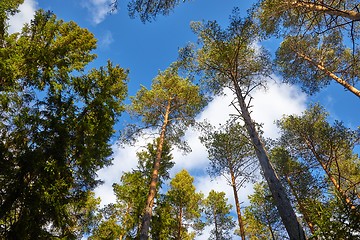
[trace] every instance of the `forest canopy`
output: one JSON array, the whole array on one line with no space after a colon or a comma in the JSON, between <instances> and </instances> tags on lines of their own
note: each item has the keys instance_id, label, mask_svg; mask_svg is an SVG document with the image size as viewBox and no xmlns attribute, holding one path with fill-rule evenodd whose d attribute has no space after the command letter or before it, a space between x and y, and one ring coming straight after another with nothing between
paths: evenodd
<instances>
[{"instance_id":1,"label":"forest canopy","mask_svg":"<svg viewBox=\"0 0 360 240\"><path fill-rule=\"evenodd\" d=\"M360 159L359 155L360 123L357 119L342 113L350 109L356 115L360 96L359 85L359 1L297 1L257 0L246 12L241 2L222 19L211 18L200 21L194 19L186 26L193 36L177 47L179 53L165 53L177 57L161 65L154 76L141 79L128 68L128 62L139 66L144 73L150 70L142 64L147 48L149 39L126 41L138 29L137 25L125 26L115 17L106 24L83 27L82 14L68 15L56 8L51 11L41 3L31 19L17 32L10 31L13 17L22 12L28 1L0 1L0 239L204 239L357 239L360 234ZM190 14L195 1L165 0L131 0L127 2L127 15L142 23L142 28L154 35L158 27L164 27L158 19L163 14L165 23L179 9ZM277 135L271 135L263 120L273 114L280 105L283 109L275 120ZM107 6L94 5L98 12L112 10L113 15L123 10L118 0L111 0ZM181 30L173 29L158 38L173 42ZM114 26L120 31L103 37L98 31ZM147 65L162 59L162 51L157 48ZM140 56L134 50L126 56L124 48L136 43ZM299 95L303 96L301 109L291 109ZM121 31L122 44L111 44ZM98 189L102 184L110 186L100 195ZM262 97L277 88L269 101ZM335 99L342 103L341 109L335 109ZM102 201L109 195L114 197L110 203ZM83 4L89 11L92 5ZM117 58L119 52L126 57Z\"/></svg>"}]
</instances>

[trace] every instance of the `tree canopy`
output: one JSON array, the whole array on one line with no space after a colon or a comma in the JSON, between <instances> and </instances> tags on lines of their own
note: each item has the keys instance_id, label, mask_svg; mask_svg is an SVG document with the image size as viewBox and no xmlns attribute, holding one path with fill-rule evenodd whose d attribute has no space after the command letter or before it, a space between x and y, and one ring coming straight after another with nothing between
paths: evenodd
<instances>
[{"instance_id":1,"label":"tree canopy","mask_svg":"<svg viewBox=\"0 0 360 240\"><path fill-rule=\"evenodd\" d=\"M205 214L208 224L214 225L210 233L211 234L209 239L222 240L231 239L231 231L235 225L231 216L230 215L230 211L232 207L231 205L227 203L227 199L224 192L218 192L211 190L208 196L204 201L205 209Z\"/></svg>"},{"instance_id":2,"label":"tree canopy","mask_svg":"<svg viewBox=\"0 0 360 240\"><path fill-rule=\"evenodd\" d=\"M40 10L36 14L31 23L25 26L20 34L5 35L1 50L0 128L1 169L0 174L1 189L0 208L0 218L6 222L1 227L1 233L3 237L11 239L35 239L41 237L46 238L53 236L73 238L74 234L74 226L77 222L74 216L75 205L85 204L89 196L89 192L95 188L99 182L96 178L96 171L111 163L111 149L109 141L114 132L114 125L124 108L122 101L125 99L127 90L127 71L108 62L107 66L90 70L87 74L82 73L86 65L96 57L91 52L96 46L96 40L88 30L81 28L74 23L57 20L54 14Z\"/></svg>"},{"instance_id":3,"label":"tree canopy","mask_svg":"<svg viewBox=\"0 0 360 240\"><path fill-rule=\"evenodd\" d=\"M359 98L359 26L360 18L359 1L301 0L257 0L244 18L241 8L234 8L227 28L219 21L190 22L191 28L198 38L197 43L191 43L179 50L179 58L163 71L159 71L148 86L145 81L126 106L129 71L109 60L102 66L95 53L103 54L105 50L100 36L100 49L96 50L98 33L95 26L89 27L94 33L72 21L60 20L53 12L40 9L36 11L33 18L17 33L10 33L12 17L22 9L23 0L2 0L0 7L0 239L121 239L196 239L205 228L210 239L231 239L235 233L244 239L357 239L359 235L360 209L360 187L359 128L356 122L345 122L346 118L333 121L337 117L330 105L335 102L327 98L326 108L311 102L319 92L334 82ZM258 90L273 88L273 79L287 89L288 99L292 98L292 85L300 86L309 98L307 109L301 114L286 115L276 121L279 130L277 139L265 139L260 119L254 119L253 98L261 98ZM200 134L192 132L202 129L200 140L208 152L208 173L211 178L224 177L234 194L234 208L230 205L225 193L209 189L212 185L202 180L207 167L184 169L174 175L171 168L183 160L173 150L203 152L194 142ZM104 206L94 193L102 181L98 176L99 170L111 165L114 156L138 163L136 167L126 172L116 171L118 181L112 184L115 201ZM170 14L176 6L189 0L130 0L127 7L131 18L139 17L143 23L155 20L157 16ZM222 105L210 114L223 119L218 130L205 122L197 124L216 104L205 109L210 100L226 94L233 98L226 105L232 106L235 114L220 116ZM144 148L135 150L137 155L113 155L113 151L125 143L132 143L140 138L146 140ZM249 196L249 206L240 208L243 183L252 183L254 192ZM124 129L118 124L124 110L129 124ZM204 154L194 154L192 161L203 163ZM112 9L116 10L119 1L112 0ZM264 47L279 41L279 46L270 45L269 51ZM200 189L209 193L205 199ZM235 229L236 215L239 224ZM260 174L256 171L259 164Z\"/></svg>"},{"instance_id":4,"label":"tree canopy","mask_svg":"<svg viewBox=\"0 0 360 240\"><path fill-rule=\"evenodd\" d=\"M255 12L261 28L267 36L273 34L285 38L277 52L277 62L283 75L287 81L294 83L301 83L306 92L313 93L317 92L322 88L327 85L333 80L358 97L360 97L359 84L359 50L358 45L359 23L360 15L357 1L271 1L265 0L259 2L259 7Z\"/></svg>"}]
</instances>

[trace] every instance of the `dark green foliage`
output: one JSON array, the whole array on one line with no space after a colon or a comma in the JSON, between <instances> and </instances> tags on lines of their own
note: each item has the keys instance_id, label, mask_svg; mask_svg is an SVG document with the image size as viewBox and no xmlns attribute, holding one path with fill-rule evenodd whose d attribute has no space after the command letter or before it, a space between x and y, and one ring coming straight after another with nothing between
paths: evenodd
<instances>
[{"instance_id":1,"label":"dark green foliage","mask_svg":"<svg viewBox=\"0 0 360 240\"><path fill-rule=\"evenodd\" d=\"M143 23L148 22L150 22L155 19L157 15L168 15L176 6L182 2L186 2L188 0L131 0L128 4L128 8L130 17L134 18L138 15ZM115 10L116 10L118 6L118 0L112 0L112 4L111 5L114 11Z\"/></svg>"},{"instance_id":2,"label":"dark green foliage","mask_svg":"<svg viewBox=\"0 0 360 240\"><path fill-rule=\"evenodd\" d=\"M99 220L97 224L92 230L92 234L87 238L90 240L103 240L101 239L112 240L119 239L123 231L121 226L119 224L118 217L121 213L121 211L117 208L116 204L109 204L104 207L98 211L98 216Z\"/></svg>"},{"instance_id":3,"label":"dark green foliage","mask_svg":"<svg viewBox=\"0 0 360 240\"><path fill-rule=\"evenodd\" d=\"M1 236L11 239L41 239L56 236L70 239L75 238L78 221L75 217L78 206L85 206L90 196L88 192L95 188L99 182L96 178L96 171L111 163L110 156L112 152L109 141L114 132L113 126L124 109L122 102L126 95L127 72L118 66L114 66L109 62L106 67L91 70L88 74L83 74L84 67L95 57L91 52L95 47L96 41L91 33L72 22L67 23L56 19L55 15L39 10L30 25L25 26L22 33L4 37L5 47L0 49L1 66L0 113L0 159L1 163L0 176L1 193L0 198L0 220L7 223L1 226Z\"/></svg>"},{"instance_id":4,"label":"dark green foliage","mask_svg":"<svg viewBox=\"0 0 360 240\"><path fill-rule=\"evenodd\" d=\"M137 153L138 161L137 171L139 171L142 175L142 176L146 178L148 182L146 183L148 184L150 183L151 175L151 171L150 171L153 167L156 157L157 146L160 139L156 139L153 143L147 145L147 151L142 151ZM159 189L165 181L170 179L169 170L176 164L172 160L173 158L171 154L172 149L170 145L165 140L162 150L161 163L159 171Z\"/></svg>"},{"instance_id":5,"label":"dark green foliage","mask_svg":"<svg viewBox=\"0 0 360 240\"><path fill-rule=\"evenodd\" d=\"M101 220L96 227L92 231L92 235L88 238L93 240L108 239L130 238L135 239L139 234L139 227L142 214L145 205L147 192L148 192L147 180L139 171L124 173L122 176L119 184L115 183L113 185L113 189L116 196L116 203L107 205L102 209L100 211Z\"/></svg>"}]
</instances>

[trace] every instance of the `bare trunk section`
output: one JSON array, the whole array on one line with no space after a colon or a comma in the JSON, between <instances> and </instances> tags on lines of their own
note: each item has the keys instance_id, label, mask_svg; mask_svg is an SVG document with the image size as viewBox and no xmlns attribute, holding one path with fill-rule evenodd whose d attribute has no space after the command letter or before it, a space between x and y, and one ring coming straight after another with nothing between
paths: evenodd
<instances>
[{"instance_id":1,"label":"bare trunk section","mask_svg":"<svg viewBox=\"0 0 360 240\"><path fill-rule=\"evenodd\" d=\"M148 238L149 231L150 227L150 223L152 215L152 209L156 193L156 189L158 181L158 177L160 166L160 164L162 153L163 144L165 139L166 128L168 124L171 104L171 100L169 100L168 103L164 117L164 121L162 126L158 144L157 148L156 157L154 164L153 171L149 188L149 192L144 213L142 220L141 231L140 236L140 240L147 240Z\"/></svg>"},{"instance_id":2,"label":"bare trunk section","mask_svg":"<svg viewBox=\"0 0 360 240\"><path fill-rule=\"evenodd\" d=\"M311 58L304 54L297 51L295 51L296 54L307 61L311 64L316 67L320 70L324 72L325 74L333 79L338 83L351 92L360 98L360 90L359 90L353 86L343 79L339 77L332 72L328 70L322 65L313 61Z\"/></svg>"},{"instance_id":3,"label":"bare trunk section","mask_svg":"<svg viewBox=\"0 0 360 240\"><path fill-rule=\"evenodd\" d=\"M308 1L291 1L290 4L295 8L304 8L317 12L322 12L330 15L343 17L353 21L359 21L360 19L360 13L356 11L352 10L345 10L337 9L325 4L321 3L315 3Z\"/></svg>"},{"instance_id":4,"label":"bare trunk section","mask_svg":"<svg viewBox=\"0 0 360 240\"><path fill-rule=\"evenodd\" d=\"M300 223L298 222L297 218L285 191L270 162L267 153L255 127L255 125L251 117L240 87L237 81L233 80L234 85L237 98L241 111L241 115L244 121L244 123L253 145L261 167L270 190L274 199L278 211L284 225L291 240L305 240L306 238L304 231Z\"/></svg>"},{"instance_id":5,"label":"bare trunk section","mask_svg":"<svg viewBox=\"0 0 360 240\"><path fill-rule=\"evenodd\" d=\"M214 223L215 227L215 234L216 240L220 239L218 228L217 215L215 206L213 206Z\"/></svg>"},{"instance_id":6,"label":"bare trunk section","mask_svg":"<svg viewBox=\"0 0 360 240\"><path fill-rule=\"evenodd\" d=\"M273 228L272 228L270 223L269 222L268 220L268 226L272 239L272 240L276 240L276 239Z\"/></svg>"},{"instance_id":7,"label":"bare trunk section","mask_svg":"<svg viewBox=\"0 0 360 240\"><path fill-rule=\"evenodd\" d=\"M177 240L181 240L181 235L182 219L182 204L180 203L178 222L178 233Z\"/></svg>"},{"instance_id":8,"label":"bare trunk section","mask_svg":"<svg viewBox=\"0 0 360 240\"><path fill-rule=\"evenodd\" d=\"M234 174L232 168L230 168L231 181L234 195L236 208L238 218L238 222L240 231L240 235L242 240L245 240L245 233L244 226L241 213L240 203L238 197L238 196L235 179Z\"/></svg>"}]
</instances>

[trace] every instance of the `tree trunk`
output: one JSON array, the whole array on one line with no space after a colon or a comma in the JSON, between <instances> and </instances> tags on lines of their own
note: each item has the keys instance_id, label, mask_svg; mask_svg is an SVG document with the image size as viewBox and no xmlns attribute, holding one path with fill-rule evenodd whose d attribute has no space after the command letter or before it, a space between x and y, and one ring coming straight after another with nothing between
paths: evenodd
<instances>
[{"instance_id":1,"label":"tree trunk","mask_svg":"<svg viewBox=\"0 0 360 240\"><path fill-rule=\"evenodd\" d=\"M214 223L215 227L215 238L216 240L220 239L219 232L218 233L218 228L217 215L215 206L214 205L212 210L213 210Z\"/></svg>"},{"instance_id":2,"label":"tree trunk","mask_svg":"<svg viewBox=\"0 0 360 240\"><path fill-rule=\"evenodd\" d=\"M241 115L244 121L244 123L253 145L258 159L266 180L268 184L278 210L280 216L289 236L291 240L302 240L306 239L304 231L301 225L297 219L294 211L284 189L271 164L268 155L262 142L259 136L249 112L248 107L242 94L241 88L236 80L232 80L234 85L237 98L241 111Z\"/></svg>"},{"instance_id":3,"label":"tree trunk","mask_svg":"<svg viewBox=\"0 0 360 240\"><path fill-rule=\"evenodd\" d=\"M179 222L178 225L178 235L177 240L181 240L181 227L182 223L181 225L182 219L182 207L180 204Z\"/></svg>"},{"instance_id":4,"label":"tree trunk","mask_svg":"<svg viewBox=\"0 0 360 240\"><path fill-rule=\"evenodd\" d=\"M330 180L334 186L335 188L345 201L348 206L350 207L351 211L355 211L355 212L358 216L360 214L356 212L356 206L353 204L351 200L341 188L339 184L332 174L327 168L327 167L324 163L321 158L317 153L314 146L313 145L310 141L308 141L306 137L303 137L306 143L306 144L316 159L323 169L327 176Z\"/></svg>"},{"instance_id":5,"label":"tree trunk","mask_svg":"<svg viewBox=\"0 0 360 240\"><path fill-rule=\"evenodd\" d=\"M181 235L182 219L182 204L180 203L179 213L178 222L178 229L177 240L181 240Z\"/></svg>"},{"instance_id":6,"label":"tree trunk","mask_svg":"<svg viewBox=\"0 0 360 240\"><path fill-rule=\"evenodd\" d=\"M273 230L270 223L269 224L269 219L268 221L268 226L272 239L272 240L276 240L276 238Z\"/></svg>"},{"instance_id":7,"label":"tree trunk","mask_svg":"<svg viewBox=\"0 0 360 240\"><path fill-rule=\"evenodd\" d=\"M231 181L234 194L236 209L238 218L238 222L240 231L240 235L242 240L245 240L245 234L244 225L242 219L240 204L238 197L238 196L235 179L234 175L233 170L234 169L230 168Z\"/></svg>"},{"instance_id":8,"label":"tree trunk","mask_svg":"<svg viewBox=\"0 0 360 240\"><path fill-rule=\"evenodd\" d=\"M289 3L295 8L305 8L312 11L317 12L321 12L337 17L341 17L346 18L353 21L359 21L360 19L360 14L358 11L350 10L345 10L337 9L331 6L321 3L323 1L319 1L319 3L316 3L308 1L295 1L289 1Z\"/></svg>"},{"instance_id":9,"label":"tree trunk","mask_svg":"<svg viewBox=\"0 0 360 240\"><path fill-rule=\"evenodd\" d=\"M334 73L328 70L322 65L313 61L310 57L293 49L298 56L304 59L317 68L322 71L329 77L330 77L345 88L358 97L360 97L360 90L359 90L352 85L348 83L348 82L334 74Z\"/></svg>"},{"instance_id":10,"label":"tree trunk","mask_svg":"<svg viewBox=\"0 0 360 240\"><path fill-rule=\"evenodd\" d=\"M142 218L142 223L141 227L140 240L147 240L150 227L150 223L152 215L152 211L154 200L156 194L160 164L162 153L163 144L165 139L166 128L168 124L168 120L170 112L171 102L169 99L168 103L164 117L164 121L162 126L158 144L157 147L156 158L154 164L153 171L149 188L149 191L147 200L143 217Z\"/></svg>"}]
</instances>

